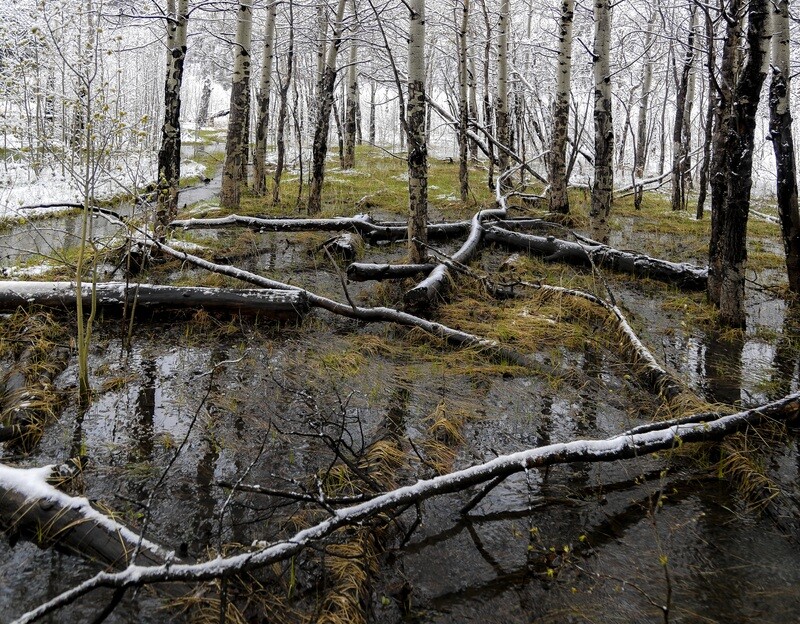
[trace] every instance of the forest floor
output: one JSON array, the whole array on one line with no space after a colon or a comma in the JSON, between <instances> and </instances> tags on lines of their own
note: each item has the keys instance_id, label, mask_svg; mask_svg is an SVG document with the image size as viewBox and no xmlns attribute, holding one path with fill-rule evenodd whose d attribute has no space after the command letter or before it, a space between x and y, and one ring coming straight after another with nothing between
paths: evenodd
<instances>
[{"instance_id":1,"label":"forest floor","mask_svg":"<svg viewBox=\"0 0 800 624\"><path fill-rule=\"evenodd\" d=\"M90 360L93 402L79 409L76 389L77 359L72 351L45 399L57 406L34 448L5 447L1 462L18 466L56 465L77 454L90 457L83 493L135 530L156 481L167 474L153 497L148 537L197 560L285 537L325 516L326 511L282 497L230 489L237 482L280 491L321 488L331 497L393 488L524 449L582 438L605 438L638 424L677 415L638 379L604 313L588 302L531 291L509 300L494 300L476 278L460 274L448 297L429 313L433 320L492 339L533 357L541 372L503 361L480 349L451 347L421 331L386 323L364 324L318 310L291 323L202 310L177 316L135 314L133 324L105 312L96 322ZM441 496L409 511L386 523L347 528L287 562L223 583L210 583L167 602L156 590L129 594L108 619L115 622L218 621L222 603L230 621L521 622L786 622L800 614L799 484L800 458L795 430L777 425L740 434L733 440L604 464L574 463L506 478L467 514L458 513L475 492ZM760 405L800 388L800 316L787 306L779 226L753 218L749 228L748 330L721 331L703 293L686 292L653 280L565 265L488 248L470 266L472 272L499 280L557 285L614 297L640 338L701 402L732 410ZM346 262L322 251L330 232L274 233L221 229L175 231L172 237L210 260L224 258L240 267L345 302L340 273ZM664 195L649 192L639 212L626 197L614 204L611 246L674 261L704 265L710 222L672 211ZM371 214L375 220L404 220L406 208L405 161L365 147L354 171L328 170L323 217ZM15 617L95 573L98 566L23 542L0 545L0 604ZM6 372L20 367L20 353L32 347L35 366L44 367L59 347L74 347L74 313L26 309L2 317L0 359ZM73 246L44 232L71 228L69 217L57 222L32 222L33 236L22 243L24 224L7 233L8 246L28 249L35 238L49 260L19 252L9 261L44 280L74 277ZM433 160L429 180L430 221L465 220L494 199L479 166L470 171L475 196L466 204L457 199L457 164ZM134 279L161 284L243 287L241 282L166 259ZM348 294L357 304L402 307L402 294L414 281L399 283L348 283ZM288 177L279 207L247 195L238 214L297 217L297 180ZM111 277L118 267L119 232L97 229L100 276ZM211 184L186 202L181 217L222 217ZM373 245L358 245L359 260L398 263L406 256L404 243ZM90 621L112 595L101 591L68 609L67 621ZM575 230L585 230L588 196L579 190L571 195ZM514 216L544 217L543 212L511 201ZM446 255L461 242L431 243Z\"/></svg>"}]
</instances>

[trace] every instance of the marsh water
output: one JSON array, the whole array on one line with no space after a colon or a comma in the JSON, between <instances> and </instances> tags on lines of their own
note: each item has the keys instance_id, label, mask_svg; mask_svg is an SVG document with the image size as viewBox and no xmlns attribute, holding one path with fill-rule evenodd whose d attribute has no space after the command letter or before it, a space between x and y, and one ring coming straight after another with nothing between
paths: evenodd
<instances>
[{"instance_id":1,"label":"marsh water","mask_svg":"<svg viewBox=\"0 0 800 624\"><path fill-rule=\"evenodd\" d=\"M626 372L625 363L590 340L583 350L558 350L543 357L565 374L557 380L514 374L496 375L374 348L378 341L406 340L406 332L390 327L363 327L323 314L298 325L199 314L165 323L163 319L137 324L132 344L124 347L125 325L113 316L99 319L91 357L96 400L82 413L69 401L32 456L21 458L6 450L2 461L34 466L65 461L79 446L92 460L85 476L86 496L107 506L133 528L139 525L154 483L174 458L163 485L154 495L148 536L191 559L289 534L298 509L270 496L236 495L222 485L239 479L281 490L331 464L330 450L313 434L319 423L336 423L354 448L391 433L421 444L432 411L466 414L453 468L464 467L508 452L578 438L603 438L652 417L660 406ZM604 464L575 464L509 477L466 515L458 513L475 492L452 495L425 503L421 522L409 536L415 513L406 512L384 544L366 603L371 622L788 622L800 618L800 522L798 518L800 455L793 431L775 438L765 469L781 489L782 504L756 511L712 468L713 462L679 454ZM766 291L749 292L750 327L743 338L681 326L681 312L661 309L654 287L618 279L614 289L653 352L708 400L750 407L798 389L800 320ZM0 602L3 622L90 576L98 567L21 541L13 546L0 542ZM142 589L114 611L109 622L159 622L189 618L175 607L163 609L163 595ZM43 239L53 248L74 235L77 217L62 217L29 231L16 226L3 240L19 258ZM293 599L312 603L320 590L320 570L310 554L293 562ZM275 235L270 252L249 261L267 272L302 258ZM99 592L49 621L89 621L110 599L110 594ZM295 280L316 280L333 295L339 281L333 274L315 278L316 268L307 260ZM66 397L75 389L75 359L55 380ZM401 480L432 476L423 465L400 475Z\"/></svg>"}]
</instances>

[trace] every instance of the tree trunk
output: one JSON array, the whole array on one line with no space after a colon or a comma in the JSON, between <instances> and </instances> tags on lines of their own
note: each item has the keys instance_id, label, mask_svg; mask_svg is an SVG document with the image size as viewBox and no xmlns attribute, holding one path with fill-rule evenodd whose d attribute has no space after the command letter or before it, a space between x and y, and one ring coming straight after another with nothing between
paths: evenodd
<instances>
[{"instance_id":1,"label":"tree trunk","mask_svg":"<svg viewBox=\"0 0 800 624\"><path fill-rule=\"evenodd\" d=\"M458 133L459 155L459 184L461 201L466 203L469 197L468 142L467 130L468 132L469 118L468 100L469 80L467 49L467 36L469 12L470 7L469 0L461 0L462 6L462 14L457 38L458 42L459 92L459 122Z\"/></svg>"},{"instance_id":2,"label":"tree trunk","mask_svg":"<svg viewBox=\"0 0 800 624\"><path fill-rule=\"evenodd\" d=\"M494 135L494 113L491 100L490 73L491 65L491 51L492 29L486 0L480 0L485 30L485 36L483 66L483 105L484 125L488 134ZM489 150L488 154L489 158L488 167L487 184L490 190L494 191L494 169L496 160L493 148L493 144L490 140L487 146Z\"/></svg>"},{"instance_id":3,"label":"tree trunk","mask_svg":"<svg viewBox=\"0 0 800 624\"><path fill-rule=\"evenodd\" d=\"M357 32L353 28L350 38L346 107L344 128L345 142L342 169L351 169L355 167L355 150L357 134L358 90L358 77L357 54L358 49L356 41ZM356 16L356 9L355 0L352 1L352 14Z\"/></svg>"},{"instance_id":4,"label":"tree trunk","mask_svg":"<svg viewBox=\"0 0 800 624\"><path fill-rule=\"evenodd\" d=\"M409 217L408 221L409 259L411 263L423 263L427 256L426 244L427 240L427 145L425 139L425 114L426 108L425 85L425 0L411 0L409 4L410 14L408 67L407 123L409 192Z\"/></svg>"},{"instance_id":5,"label":"tree trunk","mask_svg":"<svg viewBox=\"0 0 800 624\"><path fill-rule=\"evenodd\" d=\"M317 116L315 132L312 150L312 161L311 184L308 205L308 214L318 214L321 210L321 196L324 179L331 111L333 107L337 55L341 43L344 13L346 0L338 0L335 24L330 44L327 49L326 61L322 75L317 87Z\"/></svg>"},{"instance_id":6,"label":"tree trunk","mask_svg":"<svg viewBox=\"0 0 800 624\"><path fill-rule=\"evenodd\" d=\"M561 262L583 266L596 266L669 283L688 290L705 290L707 281L707 272L706 268L683 263L676 263L628 251L619 250L603 245L577 243L548 236L538 236L513 232L498 226L488 226L485 236L486 242L498 244L541 256L548 262Z\"/></svg>"},{"instance_id":7,"label":"tree trunk","mask_svg":"<svg viewBox=\"0 0 800 624\"><path fill-rule=\"evenodd\" d=\"M198 109L198 113L196 121L196 125L198 130L205 126L208 120L211 92L211 82L210 78L206 78L204 81L201 97Z\"/></svg>"},{"instance_id":8,"label":"tree trunk","mask_svg":"<svg viewBox=\"0 0 800 624\"><path fill-rule=\"evenodd\" d=\"M595 39L593 52L594 58L594 108L595 142L594 181L592 189L590 213L590 224L593 238L603 243L608 242L610 232L608 220L611 208L613 185L613 135L610 63L610 44L611 18L608 0L594 0Z\"/></svg>"},{"instance_id":9,"label":"tree trunk","mask_svg":"<svg viewBox=\"0 0 800 624\"><path fill-rule=\"evenodd\" d=\"M280 202L280 188L282 175L285 164L285 154L286 150L285 139L285 131L288 103L288 91L293 79L294 63L294 0L289 0L289 26L287 60L285 81L279 86L279 108L276 132L276 163L272 193L272 205L277 206Z\"/></svg>"},{"instance_id":10,"label":"tree trunk","mask_svg":"<svg viewBox=\"0 0 800 624\"><path fill-rule=\"evenodd\" d=\"M469 127L475 133L478 122L479 112L477 101L476 68L475 63L475 55L468 50L468 87L469 109ZM470 157L473 162L478 162L478 148L477 143L471 139L469 140L470 150Z\"/></svg>"},{"instance_id":11,"label":"tree trunk","mask_svg":"<svg viewBox=\"0 0 800 624\"><path fill-rule=\"evenodd\" d=\"M508 39L510 24L510 15L509 10L510 0L501 0L498 27L497 81L496 113L497 133L498 142L512 150L508 96ZM509 170L509 158L507 152L501 150L498 156L498 175L503 176ZM509 177L503 177L501 185L506 192L511 186Z\"/></svg>"},{"instance_id":12,"label":"tree trunk","mask_svg":"<svg viewBox=\"0 0 800 624\"><path fill-rule=\"evenodd\" d=\"M664 97L662 103L659 128L660 136L659 142L660 148L658 170L658 175L662 175L664 172L666 156L666 113L670 95L670 81L668 77L669 71L672 61L674 52L672 42L670 42L667 58L665 73L664 88Z\"/></svg>"},{"instance_id":13,"label":"tree trunk","mask_svg":"<svg viewBox=\"0 0 800 624\"><path fill-rule=\"evenodd\" d=\"M732 91L736 80L737 53L741 36L741 0L732 0L728 10L730 15L737 16L735 20L727 22L725 39L723 45L719 79L716 76L716 67L709 65L709 82L715 86L717 99L712 140L712 157L710 169L711 205L711 227L709 247L709 276L708 295L711 303L720 306L722 274L721 236L722 214L725 209L727 189L727 162L726 139L731 122L733 95Z\"/></svg>"},{"instance_id":14,"label":"tree trunk","mask_svg":"<svg viewBox=\"0 0 800 624\"><path fill-rule=\"evenodd\" d=\"M794 293L800 293L800 213L798 213L798 195L790 102L789 81L791 77L790 54L790 29L788 0L777 0L772 6L773 43L772 50L772 78L769 91L770 123L770 137L775 155L777 174L777 200L783 240L789 288Z\"/></svg>"},{"instance_id":15,"label":"tree trunk","mask_svg":"<svg viewBox=\"0 0 800 624\"><path fill-rule=\"evenodd\" d=\"M631 126L631 113L636 95L635 88L632 88L629 94L627 103L623 105L625 113L625 118L621 135L619 138L619 146L617 158L617 170L622 172L624 167L627 143L627 139Z\"/></svg>"},{"instance_id":16,"label":"tree trunk","mask_svg":"<svg viewBox=\"0 0 800 624\"><path fill-rule=\"evenodd\" d=\"M230 109L226 145L226 155L223 167L220 204L223 208L234 209L239 207L243 165L245 157L245 140L244 131L248 113L250 65L250 53L252 30L252 10L253 0L241 0L238 8L235 48L230 101Z\"/></svg>"},{"instance_id":17,"label":"tree trunk","mask_svg":"<svg viewBox=\"0 0 800 624\"><path fill-rule=\"evenodd\" d=\"M165 109L161 137L161 144L158 155L158 201L156 223L156 236L162 236L167 224L177 216L180 173L180 160L181 138L180 119L181 99L180 95L187 42L188 0L178 0L177 6L174 0L167 0L167 67L164 88L164 101Z\"/></svg>"},{"instance_id":18,"label":"tree trunk","mask_svg":"<svg viewBox=\"0 0 800 624\"><path fill-rule=\"evenodd\" d=\"M374 80L370 80L370 110L369 133L369 143L374 146L376 141L376 121L375 117L376 113L376 84Z\"/></svg>"},{"instance_id":19,"label":"tree trunk","mask_svg":"<svg viewBox=\"0 0 800 624\"><path fill-rule=\"evenodd\" d=\"M684 139L685 121L690 80L694 58L694 42L696 9L693 5L691 9L690 27L685 58L676 92L676 110L673 128L673 157L671 181L672 185L672 194L671 198L672 210L685 210L687 201L685 183L685 171L689 147Z\"/></svg>"},{"instance_id":20,"label":"tree trunk","mask_svg":"<svg viewBox=\"0 0 800 624\"><path fill-rule=\"evenodd\" d=\"M561 7L561 20L560 25L558 63L555 94L553 106L553 123L549 159L549 211L553 213L569 214L569 202L567 192L566 161L566 150L569 119L570 90L572 57L572 32L574 17L574 0L563 0Z\"/></svg>"},{"instance_id":21,"label":"tree trunk","mask_svg":"<svg viewBox=\"0 0 800 624\"><path fill-rule=\"evenodd\" d=\"M170 552L147 539L140 539L136 533L92 507L86 497L73 497L55 488L52 484L61 480L61 467L17 468L0 464L0 531L14 540L20 536L33 542L41 548L52 548L123 570L132 563L132 553L139 553L136 562L142 565L163 566L164 562L180 563L174 552ZM71 468L72 464L63 464L64 472Z\"/></svg>"},{"instance_id":22,"label":"tree trunk","mask_svg":"<svg viewBox=\"0 0 800 624\"><path fill-rule=\"evenodd\" d=\"M730 327L745 327L746 320L744 283L747 253L746 248L746 235L752 180L752 162L757 111L761 89L767 73L769 35L767 31L767 0L750 0L748 7L748 22L747 39L749 54L734 91L732 120L725 140L725 153L728 166L726 200L720 216L721 236L720 240L722 273L720 288L720 323Z\"/></svg>"},{"instance_id":23,"label":"tree trunk","mask_svg":"<svg viewBox=\"0 0 800 624\"><path fill-rule=\"evenodd\" d=\"M707 193L709 168L711 160L711 150L713 139L713 129L715 117L715 94L711 81L716 63L716 53L714 41L714 23L708 13L705 17L706 45L706 64L709 74L708 100L706 104L706 113L704 130L703 153L699 174L699 186L696 216L698 220L703 218L705 201Z\"/></svg>"},{"instance_id":24,"label":"tree trunk","mask_svg":"<svg viewBox=\"0 0 800 624\"><path fill-rule=\"evenodd\" d=\"M253 191L258 195L264 195L266 191L266 176L265 165L267 146L267 136L274 50L275 27L277 0L273 0L268 7L265 28L261 76L259 90L257 98L257 111L256 132L254 152Z\"/></svg>"},{"instance_id":25,"label":"tree trunk","mask_svg":"<svg viewBox=\"0 0 800 624\"><path fill-rule=\"evenodd\" d=\"M653 55L651 49L653 45L654 26L658 11L653 10L648 23L645 41L645 57L643 65L640 96L638 110L636 141L634 161L634 179L643 179L647 162L648 145L647 134L649 104L652 87L653 67ZM634 204L636 209L641 209L642 193L641 185L635 187Z\"/></svg>"}]
</instances>

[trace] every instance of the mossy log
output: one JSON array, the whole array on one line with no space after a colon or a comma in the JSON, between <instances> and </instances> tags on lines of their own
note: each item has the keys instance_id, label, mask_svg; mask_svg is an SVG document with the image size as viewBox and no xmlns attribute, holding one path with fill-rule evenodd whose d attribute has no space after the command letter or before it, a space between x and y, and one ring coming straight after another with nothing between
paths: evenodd
<instances>
[{"instance_id":1,"label":"mossy log","mask_svg":"<svg viewBox=\"0 0 800 624\"><path fill-rule=\"evenodd\" d=\"M704 290L707 284L708 272L707 268L685 263L675 263L641 254L618 250L608 246L596 243L576 243L550 236L538 236L509 231L492 225L486 230L485 241L541 256L547 261L555 261L578 265L589 266L593 264L597 266L669 283L688 290Z\"/></svg>"},{"instance_id":2,"label":"mossy log","mask_svg":"<svg viewBox=\"0 0 800 624\"><path fill-rule=\"evenodd\" d=\"M136 304L137 308L169 309L184 308L204 308L242 312L258 313L276 319L294 319L304 314L308 309L307 299L303 291L295 291L268 289L239 289L167 286L148 284L127 284L123 282L105 282L96 284L97 303L101 306L111 307ZM40 305L54 307L73 307L76 303L76 285L71 282L37 282L1 281L0 286L0 310L13 310L20 306ZM85 282L82 286L82 295L85 306L91 302L92 286Z\"/></svg>"}]
</instances>

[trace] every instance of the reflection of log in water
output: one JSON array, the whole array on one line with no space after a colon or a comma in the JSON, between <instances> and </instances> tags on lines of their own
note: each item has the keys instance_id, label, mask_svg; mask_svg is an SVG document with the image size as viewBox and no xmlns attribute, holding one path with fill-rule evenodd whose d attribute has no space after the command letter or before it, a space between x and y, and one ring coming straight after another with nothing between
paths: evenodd
<instances>
[{"instance_id":1,"label":"reflection of log in water","mask_svg":"<svg viewBox=\"0 0 800 624\"><path fill-rule=\"evenodd\" d=\"M463 539L458 542L463 566L473 569L472 582L466 587L461 584L413 606L416 608L450 613L472 600L481 603L509 591L521 592L551 589L547 568L555 569L555 574L579 572L571 564L583 565L584 559L594 559L603 567L604 548L635 548L635 545L624 545L623 540L626 531L642 522L649 522L648 513L657 506L658 492L668 490L671 496L662 500L664 508L679 506L699 490L695 479L665 479L656 470L646 484L642 478L613 485L620 495L602 511L595 514L596 521L587 525L583 509L596 508L596 502L569 498L559 499L538 499L530 508L469 516L439 532L410 545L403 554L426 559L434 557L433 548L449 549L448 544L466 532L474 547L474 555L462 547ZM513 527L530 519L533 512L533 525L545 520L536 516L545 510L548 523L556 522L559 526L546 533L560 536L575 536L568 552L563 551L561 541L557 552L549 551L546 535L544 541L531 549L525 535L519 535L515 541ZM476 555L490 567L482 576L475 569ZM653 581L662 583L663 579L654 558ZM547 584L526 590L526 586L534 579L540 579ZM630 575L632 571L617 569L616 573ZM631 500L631 490L635 488L640 492ZM571 583L584 583L588 580L571 579ZM581 513L569 513L568 508L576 508ZM499 523L501 527L491 531L490 526ZM415 580L412 576L409 581L413 588ZM506 531L501 524L510 524ZM585 488L585 494L595 488Z\"/></svg>"},{"instance_id":2,"label":"reflection of log in water","mask_svg":"<svg viewBox=\"0 0 800 624\"><path fill-rule=\"evenodd\" d=\"M777 343L773 363L773 374L772 381L773 389L770 393L770 398L787 394L800 383L798 379L798 372L800 368L800 353L797 348L797 344L800 339L800 309L795 306L786 308L781 335Z\"/></svg>"},{"instance_id":3,"label":"reflection of log in water","mask_svg":"<svg viewBox=\"0 0 800 624\"><path fill-rule=\"evenodd\" d=\"M707 335L705 354L704 380L701 386L708 401L733 405L738 405L741 400L742 372L742 354L744 346L744 337L737 333L730 335L721 335L716 332L712 332Z\"/></svg>"},{"instance_id":4,"label":"reflection of log in water","mask_svg":"<svg viewBox=\"0 0 800 624\"><path fill-rule=\"evenodd\" d=\"M154 443L153 439L154 433L154 424L156 404L156 386L157 382L155 361L151 359L142 360L142 370L143 378L137 394L135 409L135 421L131 423L131 430L130 434L133 444L131 449L130 458L132 462L150 462L153 458Z\"/></svg>"}]
</instances>

